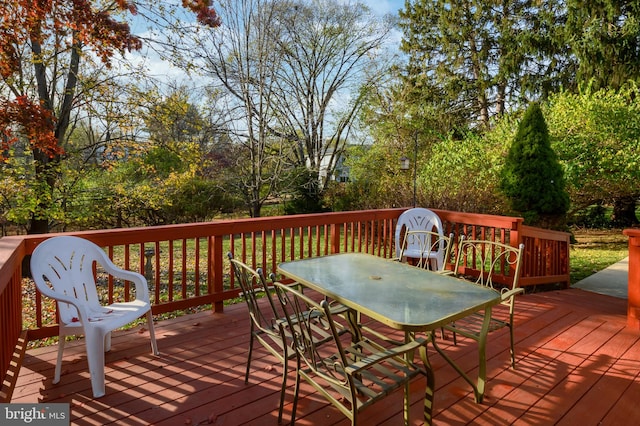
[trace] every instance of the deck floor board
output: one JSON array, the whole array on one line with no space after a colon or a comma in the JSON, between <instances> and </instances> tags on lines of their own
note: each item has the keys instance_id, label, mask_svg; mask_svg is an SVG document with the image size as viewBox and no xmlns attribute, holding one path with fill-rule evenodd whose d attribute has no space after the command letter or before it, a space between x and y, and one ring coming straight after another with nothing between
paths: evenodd
<instances>
[{"instance_id":1,"label":"deck floor board","mask_svg":"<svg viewBox=\"0 0 640 426\"><path fill-rule=\"evenodd\" d=\"M51 402L70 402L73 425L204 425L276 425L282 366L257 344L255 349L249 383L244 383L249 325L246 306L239 304L225 307L225 313L202 312L156 323L156 330L161 356L151 356L147 330L139 329L114 332L112 350L106 357L106 396L93 400L82 341L68 341L64 359L62 381L56 385L51 384L57 346L28 350L12 400L16 403ZM434 425L550 425L640 424L640 331L626 327L626 300L575 289L523 295L518 299L515 330L517 366L515 370L509 368L508 331L504 329L490 335L487 352L487 382L485 402L475 404L471 389L430 345L429 356L435 375ZM301 388L297 425L348 425L347 419L304 383ZM461 337L455 346L449 333L444 341L438 331L438 343L463 368L473 376L477 373L478 359L476 342ZM402 420L402 396L399 392L369 410L361 423L393 426ZM422 410L424 379L419 379L411 385L412 425L423 425ZM284 421L289 420L295 375L290 371Z\"/></svg>"}]
</instances>

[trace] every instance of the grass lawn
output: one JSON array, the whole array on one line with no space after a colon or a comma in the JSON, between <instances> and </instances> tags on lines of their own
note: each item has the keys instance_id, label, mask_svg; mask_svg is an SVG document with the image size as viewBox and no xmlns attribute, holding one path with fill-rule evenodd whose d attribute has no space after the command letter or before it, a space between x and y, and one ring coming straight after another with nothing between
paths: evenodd
<instances>
[{"instance_id":1,"label":"grass lawn","mask_svg":"<svg viewBox=\"0 0 640 426\"><path fill-rule=\"evenodd\" d=\"M574 229L573 232L576 242L571 247L570 257L571 277L571 285L623 259L628 256L628 237L622 234L623 229L604 229L600 230L588 229Z\"/></svg>"}]
</instances>

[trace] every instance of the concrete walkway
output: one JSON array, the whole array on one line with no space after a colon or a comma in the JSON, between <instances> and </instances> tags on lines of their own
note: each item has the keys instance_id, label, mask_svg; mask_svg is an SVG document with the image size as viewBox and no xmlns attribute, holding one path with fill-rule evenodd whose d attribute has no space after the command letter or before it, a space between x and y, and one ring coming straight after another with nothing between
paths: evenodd
<instances>
[{"instance_id":1,"label":"concrete walkway","mask_svg":"<svg viewBox=\"0 0 640 426\"><path fill-rule=\"evenodd\" d=\"M628 295L627 291L628 269L628 263L629 259L628 257L610 266L605 269L594 274L576 283L572 287L607 295L627 299Z\"/></svg>"}]
</instances>

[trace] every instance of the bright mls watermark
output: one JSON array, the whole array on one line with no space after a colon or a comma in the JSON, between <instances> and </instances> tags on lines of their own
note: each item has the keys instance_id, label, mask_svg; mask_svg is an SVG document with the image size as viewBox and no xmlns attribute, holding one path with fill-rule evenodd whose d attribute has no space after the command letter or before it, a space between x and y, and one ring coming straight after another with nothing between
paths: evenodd
<instances>
[{"instance_id":1,"label":"bright mls watermark","mask_svg":"<svg viewBox=\"0 0 640 426\"><path fill-rule=\"evenodd\" d=\"M45 403L33 404L8 404L4 403L0 405L0 425L4 426L25 425L67 426L70 425L70 405L67 403L53 403L49 404Z\"/></svg>"}]
</instances>

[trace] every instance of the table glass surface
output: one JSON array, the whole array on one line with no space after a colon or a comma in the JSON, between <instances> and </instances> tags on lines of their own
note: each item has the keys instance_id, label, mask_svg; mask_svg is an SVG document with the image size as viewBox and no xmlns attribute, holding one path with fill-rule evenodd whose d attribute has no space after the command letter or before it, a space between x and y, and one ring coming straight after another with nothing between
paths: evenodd
<instances>
[{"instance_id":1,"label":"table glass surface","mask_svg":"<svg viewBox=\"0 0 640 426\"><path fill-rule=\"evenodd\" d=\"M500 294L492 289L476 285L454 277L440 274L381 257L360 253L345 253L280 263L278 270L281 274L394 328L409 331L421 331L434 329L475 312L497 304L500 300Z\"/></svg>"}]
</instances>

